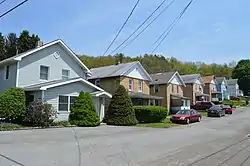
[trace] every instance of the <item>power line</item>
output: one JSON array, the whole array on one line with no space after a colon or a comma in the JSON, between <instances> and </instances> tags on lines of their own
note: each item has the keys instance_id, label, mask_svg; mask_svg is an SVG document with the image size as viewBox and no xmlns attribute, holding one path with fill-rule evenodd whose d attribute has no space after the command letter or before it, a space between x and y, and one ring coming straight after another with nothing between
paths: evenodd
<instances>
[{"instance_id":1,"label":"power line","mask_svg":"<svg viewBox=\"0 0 250 166\"><path fill-rule=\"evenodd\" d=\"M121 32L125 26L132 15L138 4L139 4L140 0L137 0L137 1L129 15L125 21L122 26L119 30L115 37L110 44L103 54L103 56L107 53L110 48L118 37Z\"/></svg>"},{"instance_id":2,"label":"power line","mask_svg":"<svg viewBox=\"0 0 250 166\"><path fill-rule=\"evenodd\" d=\"M147 18L138 26L136 30L129 35L124 41L113 50L110 54L112 54L117 50L126 42L141 28L154 14L156 12L158 11L156 10L160 10L159 9L163 4L164 6L164 3L168 0L163 0L160 4Z\"/></svg>"},{"instance_id":3,"label":"power line","mask_svg":"<svg viewBox=\"0 0 250 166\"><path fill-rule=\"evenodd\" d=\"M146 29L153 23L167 10L176 0L172 0L158 15L145 27L131 40L130 39L130 43L129 41L125 46L120 49L121 50L122 50L128 46L129 45L133 43Z\"/></svg>"},{"instance_id":4,"label":"power line","mask_svg":"<svg viewBox=\"0 0 250 166\"><path fill-rule=\"evenodd\" d=\"M2 0L0 3L0 5L4 3L6 0Z\"/></svg>"},{"instance_id":5,"label":"power line","mask_svg":"<svg viewBox=\"0 0 250 166\"><path fill-rule=\"evenodd\" d=\"M190 1L184 9L180 14L167 28L156 41L155 43L157 43L162 37L162 39L159 43L153 50L151 54L155 52L155 51L162 43L170 33L175 26L180 20L187 10L191 4L192 4L193 0L190 0ZM165 33L165 37L164 35Z\"/></svg>"},{"instance_id":6,"label":"power line","mask_svg":"<svg viewBox=\"0 0 250 166\"><path fill-rule=\"evenodd\" d=\"M6 12L1 15L0 14L0 18L1 18L9 13L20 6L27 2L29 0L24 0L24 1L20 3L14 7L10 9Z\"/></svg>"}]
</instances>

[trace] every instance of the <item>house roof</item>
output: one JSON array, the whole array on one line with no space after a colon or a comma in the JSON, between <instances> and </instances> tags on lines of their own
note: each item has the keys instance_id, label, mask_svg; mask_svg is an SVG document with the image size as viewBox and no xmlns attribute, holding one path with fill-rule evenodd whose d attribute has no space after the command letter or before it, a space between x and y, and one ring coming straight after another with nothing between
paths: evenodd
<instances>
[{"instance_id":1,"label":"house roof","mask_svg":"<svg viewBox=\"0 0 250 166\"><path fill-rule=\"evenodd\" d=\"M132 98L147 99L153 99L160 100L164 99L164 97L154 96L144 93L140 92L129 92L130 97Z\"/></svg>"},{"instance_id":2,"label":"house roof","mask_svg":"<svg viewBox=\"0 0 250 166\"><path fill-rule=\"evenodd\" d=\"M200 74L191 74L187 75L181 75L182 80L186 83L184 84L192 83L196 83L197 79L201 78Z\"/></svg>"},{"instance_id":3,"label":"house roof","mask_svg":"<svg viewBox=\"0 0 250 166\"><path fill-rule=\"evenodd\" d=\"M225 77L216 77L216 80L218 84L222 84L222 82L226 80Z\"/></svg>"},{"instance_id":4,"label":"house roof","mask_svg":"<svg viewBox=\"0 0 250 166\"><path fill-rule=\"evenodd\" d=\"M82 68L87 70L90 74L91 73L89 69L85 66L75 53L61 40L59 39L54 41L53 41L43 45L43 46L38 47L27 51L17 55L9 58L2 61L0 61L0 66L17 61L21 61L22 59L23 58L32 54L36 52L46 48L55 44L60 44L75 60Z\"/></svg>"},{"instance_id":5,"label":"house roof","mask_svg":"<svg viewBox=\"0 0 250 166\"><path fill-rule=\"evenodd\" d=\"M229 79L228 81L227 79L227 84L237 84L238 83L238 79Z\"/></svg>"},{"instance_id":6,"label":"house roof","mask_svg":"<svg viewBox=\"0 0 250 166\"><path fill-rule=\"evenodd\" d=\"M212 80L214 80L214 76L213 75L211 76L207 76L203 77L203 80L205 84L210 83L211 83Z\"/></svg>"},{"instance_id":7,"label":"house roof","mask_svg":"<svg viewBox=\"0 0 250 166\"><path fill-rule=\"evenodd\" d=\"M185 84L182 79L178 72L176 70L175 72L171 72L159 73L152 74L150 75L153 81L149 84L166 84L170 82L174 77L176 74L177 76L180 80L183 85L185 86Z\"/></svg>"},{"instance_id":8,"label":"house roof","mask_svg":"<svg viewBox=\"0 0 250 166\"><path fill-rule=\"evenodd\" d=\"M76 78L72 78L65 80L55 80L43 83L36 84L24 87L24 90L27 91L43 90L47 90L47 89L56 87L68 84L77 82L81 82L88 85L88 86L92 87L97 90L101 92L105 92L106 95L107 93L107 96L112 97L112 95L106 92L104 90L97 86L82 78L78 77Z\"/></svg>"},{"instance_id":9,"label":"house roof","mask_svg":"<svg viewBox=\"0 0 250 166\"><path fill-rule=\"evenodd\" d=\"M92 76L88 77L88 79L92 79L103 78L109 77L124 76L128 70L129 71L133 66L134 68L137 64L143 70L148 77L148 78L151 82L151 78L147 72L143 67L139 61L133 61L135 62L123 63L119 63L121 64L107 66L95 68L90 69Z\"/></svg>"}]
</instances>

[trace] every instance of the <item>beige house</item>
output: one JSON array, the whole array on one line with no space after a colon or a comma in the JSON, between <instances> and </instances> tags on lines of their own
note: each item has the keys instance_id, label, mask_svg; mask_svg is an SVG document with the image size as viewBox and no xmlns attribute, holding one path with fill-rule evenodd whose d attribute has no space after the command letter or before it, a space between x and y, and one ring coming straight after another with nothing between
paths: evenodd
<instances>
[{"instance_id":1,"label":"beige house","mask_svg":"<svg viewBox=\"0 0 250 166\"><path fill-rule=\"evenodd\" d=\"M150 95L149 84L152 80L150 76L140 63L141 62L135 61L137 62L126 63L122 63L120 64L89 69L92 72L92 76L88 78L88 82L89 81L98 86L103 88L104 89L108 92L112 94L115 92L119 85L123 85L128 91L130 96L133 103L133 105L154 105L160 102L158 101L163 99L164 98L158 96L154 96ZM110 102L110 99L106 98L105 103L106 110Z\"/></svg>"},{"instance_id":2,"label":"beige house","mask_svg":"<svg viewBox=\"0 0 250 166\"><path fill-rule=\"evenodd\" d=\"M207 76L203 77L204 85L205 83L204 92L208 94L209 94L208 102L209 101L218 102L222 100L222 93L217 90L217 83L216 79L214 75L210 76Z\"/></svg>"},{"instance_id":3,"label":"beige house","mask_svg":"<svg viewBox=\"0 0 250 166\"><path fill-rule=\"evenodd\" d=\"M205 85L202 78L200 74L192 74L188 75L182 75L181 77L186 85L187 86L183 88L184 96L185 96L191 99L191 104L194 104L199 101L208 101L209 97L209 94L206 94L204 90Z\"/></svg>"},{"instance_id":4,"label":"beige house","mask_svg":"<svg viewBox=\"0 0 250 166\"><path fill-rule=\"evenodd\" d=\"M174 113L178 110L183 109L190 109L190 99L184 96L183 92L183 88L187 86L185 84L183 81L178 72L166 72L164 73L158 73L152 74L150 75L153 81L150 84L150 94L156 96L164 97L164 100L159 105L167 107L172 113Z\"/></svg>"}]
</instances>

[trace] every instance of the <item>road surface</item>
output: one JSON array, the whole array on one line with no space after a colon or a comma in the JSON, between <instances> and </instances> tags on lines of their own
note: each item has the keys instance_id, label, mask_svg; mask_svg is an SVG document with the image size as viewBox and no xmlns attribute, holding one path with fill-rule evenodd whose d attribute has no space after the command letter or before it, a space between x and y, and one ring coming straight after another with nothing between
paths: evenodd
<instances>
[{"instance_id":1,"label":"road surface","mask_svg":"<svg viewBox=\"0 0 250 166\"><path fill-rule=\"evenodd\" d=\"M201 123L195 123L190 125L165 129L142 128L136 127L125 127L103 126L96 128L68 128L56 129L34 130L20 131L0 132L0 166L112 166L135 166L139 165L144 166L236 166L250 166L250 137L247 136L250 134L250 108L248 108L222 118L204 118Z\"/></svg>"}]
</instances>

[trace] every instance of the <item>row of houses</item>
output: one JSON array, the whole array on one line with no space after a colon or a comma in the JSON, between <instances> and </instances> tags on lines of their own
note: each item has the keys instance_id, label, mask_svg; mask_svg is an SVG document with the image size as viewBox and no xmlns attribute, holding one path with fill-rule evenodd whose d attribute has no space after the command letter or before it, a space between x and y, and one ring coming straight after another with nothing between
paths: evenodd
<instances>
[{"instance_id":1,"label":"row of houses","mask_svg":"<svg viewBox=\"0 0 250 166\"><path fill-rule=\"evenodd\" d=\"M191 104L195 104L198 101L207 101L228 99L228 96L239 96L240 92L237 84L237 80L227 80L224 78L215 78L214 76L202 77L198 74L180 76L178 72L172 72L149 74L139 62L123 63L115 65L102 67L98 68L88 69L73 51L61 40L57 40L46 44L39 42L36 48L4 60L0 62L0 94L12 87L19 87L24 89L26 94L27 102L31 102L35 100L45 100L52 105L58 113L58 121L67 120L72 106L76 98L80 92L86 92L92 94L97 113L102 121L105 111L108 106L112 95L119 85L123 85L128 91L134 105L157 105L164 106L170 109L188 108Z\"/></svg>"}]
</instances>

